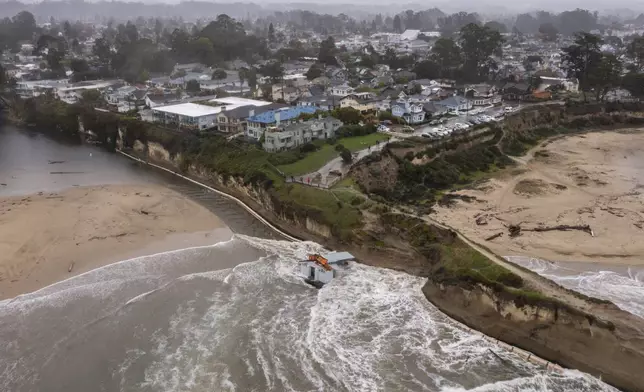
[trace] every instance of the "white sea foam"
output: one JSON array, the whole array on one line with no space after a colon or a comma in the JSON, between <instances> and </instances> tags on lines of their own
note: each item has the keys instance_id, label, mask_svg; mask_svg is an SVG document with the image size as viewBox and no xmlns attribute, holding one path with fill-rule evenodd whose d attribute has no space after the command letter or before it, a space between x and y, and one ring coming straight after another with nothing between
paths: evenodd
<instances>
[{"instance_id":1,"label":"white sea foam","mask_svg":"<svg viewBox=\"0 0 644 392\"><path fill-rule=\"evenodd\" d=\"M109 377L124 392L140 390L161 391L205 390L318 391L454 391L467 390L490 391L609 391L599 381L579 372L543 376L543 370L497 347L446 317L426 300L421 290L426 280L407 274L353 263L336 278L319 291L304 283L298 275L298 263L307 253L323 251L319 244L264 240L236 235L235 246L254 247L267 255L225 270L189 273L184 264L193 257L203 257L201 268L218 257L231 257L231 251L209 252L190 250L141 258L87 275L62 289L16 302L11 306L46 306L48 300L57 299L59 306L48 317L56 317L65 307L65 316L53 332L49 327L37 335L27 332L22 343L46 338L45 334L57 333L54 348L48 351L49 367L70 347L83 347L75 338L77 330L90 335L94 324L103 326L98 335L111 342L127 341ZM0 361L0 376L12 378L4 389L35 376L42 367L29 363L34 357L28 357L19 368ZM19 343L4 346L8 353L20 358ZM122 325L132 325L132 332L118 332ZM34 367L34 373L23 372L30 366ZM26 312L25 320L35 317ZM103 325L95 320L108 320Z\"/></svg>"},{"instance_id":2,"label":"white sea foam","mask_svg":"<svg viewBox=\"0 0 644 392\"><path fill-rule=\"evenodd\" d=\"M516 256L511 256L506 259L523 266L565 287L590 296L610 300L620 308L640 317L644 318L644 269L628 268L625 273L607 270L591 271L581 271L558 263L546 261L535 258Z\"/></svg>"},{"instance_id":3,"label":"white sea foam","mask_svg":"<svg viewBox=\"0 0 644 392\"><path fill-rule=\"evenodd\" d=\"M219 390L232 388L281 391L325 390L362 391L400 390L455 391L609 391L613 389L580 372L567 372L563 375L549 374L509 352L505 352L444 316L426 300L421 290L426 280L402 273L352 263L347 271L320 290L302 284L297 275L297 262L308 252L321 250L319 245L308 243L293 245L287 242L244 238L251 245L266 250L269 255L253 262L238 265L213 281L214 293L205 309L181 308L175 312L168 331L159 335L155 351L156 361L147 368L145 386L157 390L181 390L196 387Z\"/></svg>"}]
</instances>

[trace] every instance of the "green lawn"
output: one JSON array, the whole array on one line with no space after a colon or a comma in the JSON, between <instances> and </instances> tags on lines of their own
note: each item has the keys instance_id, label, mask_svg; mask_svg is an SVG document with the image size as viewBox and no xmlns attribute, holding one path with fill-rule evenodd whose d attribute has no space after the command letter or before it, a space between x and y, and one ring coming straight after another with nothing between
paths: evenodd
<instances>
[{"instance_id":1,"label":"green lawn","mask_svg":"<svg viewBox=\"0 0 644 392\"><path fill-rule=\"evenodd\" d=\"M303 159L287 165L281 165L277 167L287 175L301 175L311 173L317 170L323 166L328 162L340 154L335 149L337 144L341 144L353 152L375 145L377 141L385 141L389 136L379 133L374 133L369 135L344 138L338 139L336 145L325 144L318 150L309 154Z\"/></svg>"},{"instance_id":2,"label":"green lawn","mask_svg":"<svg viewBox=\"0 0 644 392\"><path fill-rule=\"evenodd\" d=\"M348 233L360 224L361 220L361 215L357 207L350 204L350 200L357 195L342 195L347 197L339 198L329 191L299 184L287 184L277 191L282 202L290 203L295 208L305 208L308 215L329 226L343 233Z\"/></svg>"}]
</instances>

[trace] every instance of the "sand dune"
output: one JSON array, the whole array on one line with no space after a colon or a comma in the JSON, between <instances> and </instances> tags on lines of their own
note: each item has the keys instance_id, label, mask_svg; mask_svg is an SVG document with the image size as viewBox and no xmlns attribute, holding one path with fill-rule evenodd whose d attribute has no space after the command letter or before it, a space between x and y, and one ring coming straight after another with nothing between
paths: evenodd
<instances>
[{"instance_id":1,"label":"sand dune","mask_svg":"<svg viewBox=\"0 0 644 392\"><path fill-rule=\"evenodd\" d=\"M34 195L0 199L0 298L8 298L31 291L109 263L132 257L191 246L212 244L231 234L219 219L204 207L167 188L147 185L116 185L74 188L58 193L41 193Z\"/></svg>"},{"instance_id":2,"label":"sand dune","mask_svg":"<svg viewBox=\"0 0 644 392\"><path fill-rule=\"evenodd\" d=\"M614 132L598 132L556 139L542 144L518 160L518 166L470 190L464 190L456 193L476 197L473 201L467 202L460 200L452 207L437 207L436 219L446 222L474 240L489 247L498 254L530 256L559 261L584 261L632 264L644 264L644 157L644 129ZM581 231L522 232L520 236L509 238L507 226L518 223L525 228L558 225L590 225L594 235ZM501 232L503 236L490 241L484 239Z\"/></svg>"}]
</instances>

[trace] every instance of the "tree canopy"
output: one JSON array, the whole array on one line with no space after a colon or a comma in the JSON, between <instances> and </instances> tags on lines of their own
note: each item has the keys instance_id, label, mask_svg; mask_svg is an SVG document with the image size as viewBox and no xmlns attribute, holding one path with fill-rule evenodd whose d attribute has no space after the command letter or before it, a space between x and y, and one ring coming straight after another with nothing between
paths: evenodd
<instances>
[{"instance_id":1,"label":"tree canopy","mask_svg":"<svg viewBox=\"0 0 644 392\"><path fill-rule=\"evenodd\" d=\"M470 23L461 29L459 37L459 42L463 55L463 67L464 77L469 80L475 81L487 79L498 66L493 56L500 56L502 51L502 44L504 41L500 33L485 26L481 26L474 23Z\"/></svg>"}]
</instances>

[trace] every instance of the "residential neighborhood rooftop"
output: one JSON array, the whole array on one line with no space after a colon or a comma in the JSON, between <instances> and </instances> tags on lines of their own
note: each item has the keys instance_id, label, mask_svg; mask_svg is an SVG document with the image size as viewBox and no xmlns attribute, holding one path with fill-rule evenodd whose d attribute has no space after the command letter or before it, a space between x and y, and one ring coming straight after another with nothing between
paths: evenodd
<instances>
[{"instance_id":1,"label":"residential neighborhood rooftop","mask_svg":"<svg viewBox=\"0 0 644 392\"><path fill-rule=\"evenodd\" d=\"M154 108L153 110L182 116L191 117L199 117L203 116L216 114L221 112L221 108L220 108L192 103L183 103L181 104L173 105Z\"/></svg>"},{"instance_id":2,"label":"residential neighborhood rooftop","mask_svg":"<svg viewBox=\"0 0 644 392\"><path fill-rule=\"evenodd\" d=\"M248 118L248 121L260 123L268 124L276 122L276 114L279 113L279 117L280 121L284 121L293 119L304 113L308 114L312 114L316 112L316 108L312 107L303 107L290 107L282 109L268 111Z\"/></svg>"}]
</instances>

